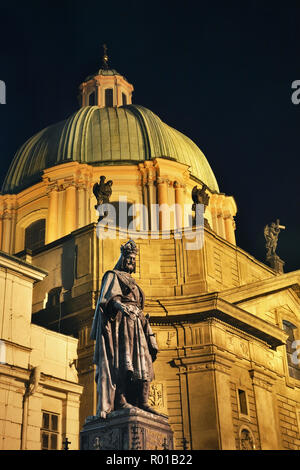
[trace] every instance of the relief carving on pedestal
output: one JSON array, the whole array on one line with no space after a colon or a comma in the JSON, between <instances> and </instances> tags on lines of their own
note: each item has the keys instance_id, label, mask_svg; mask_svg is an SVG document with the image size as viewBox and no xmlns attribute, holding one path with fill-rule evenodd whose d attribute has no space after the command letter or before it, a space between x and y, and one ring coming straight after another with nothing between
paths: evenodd
<instances>
[{"instance_id":1,"label":"relief carving on pedestal","mask_svg":"<svg viewBox=\"0 0 300 470\"><path fill-rule=\"evenodd\" d=\"M92 448L95 450L116 450L120 449L120 445L119 438L120 437L118 429L114 429L110 431L105 430L102 432L97 434L92 440Z\"/></svg>"},{"instance_id":2,"label":"relief carving on pedestal","mask_svg":"<svg viewBox=\"0 0 300 470\"><path fill-rule=\"evenodd\" d=\"M255 450L255 446L254 439L253 435L251 431L248 427L243 426L240 430L239 436L240 446L240 450Z\"/></svg>"},{"instance_id":3,"label":"relief carving on pedestal","mask_svg":"<svg viewBox=\"0 0 300 470\"><path fill-rule=\"evenodd\" d=\"M146 446L146 450L165 450L172 449L172 445L169 438L166 438L165 434L164 434L154 431L147 429L146 432L146 441L145 439Z\"/></svg>"},{"instance_id":4,"label":"relief carving on pedestal","mask_svg":"<svg viewBox=\"0 0 300 470\"><path fill-rule=\"evenodd\" d=\"M133 425L132 427L131 425L131 450L139 450L144 449L145 443L144 444L145 438L145 429L142 427L137 425Z\"/></svg>"},{"instance_id":5,"label":"relief carving on pedestal","mask_svg":"<svg viewBox=\"0 0 300 470\"><path fill-rule=\"evenodd\" d=\"M163 384L159 383L152 383L150 387L149 400L150 406L153 406L159 408L163 408L164 406L163 393Z\"/></svg>"}]
</instances>

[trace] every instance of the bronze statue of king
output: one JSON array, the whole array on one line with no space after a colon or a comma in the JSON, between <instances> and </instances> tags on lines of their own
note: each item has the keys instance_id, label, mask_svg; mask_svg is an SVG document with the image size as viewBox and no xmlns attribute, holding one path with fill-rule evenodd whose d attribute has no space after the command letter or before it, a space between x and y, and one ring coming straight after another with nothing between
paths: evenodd
<instances>
[{"instance_id":1,"label":"bronze statue of king","mask_svg":"<svg viewBox=\"0 0 300 470\"><path fill-rule=\"evenodd\" d=\"M96 366L96 379L98 395L97 417L105 418L112 411L126 408L130 408L134 406L146 411L157 414L148 404L150 383L154 379L153 362L155 361L158 350L156 341L149 322L149 316L143 313L145 297L143 292L131 274L135 272L136 264L137 247L134 240L130 240L121 247L121 255L114 269L107 271L103 276L100 294L96 308L91 331L91 338L95 340L94 362Z\"/></svg>"}]
</instances>

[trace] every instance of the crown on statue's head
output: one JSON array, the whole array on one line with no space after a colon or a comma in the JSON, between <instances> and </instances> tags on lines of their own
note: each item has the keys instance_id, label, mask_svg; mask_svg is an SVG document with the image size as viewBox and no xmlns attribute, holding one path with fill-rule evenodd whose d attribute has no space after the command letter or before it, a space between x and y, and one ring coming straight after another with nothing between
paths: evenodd
<instances>
[{"instance_id":1,"label":"crown on statue's head","mask_svg":"<svg viewBox=\"0 0 300 470\"><path fill-rule=\"evenodd\" d=\"M134 253L132 254L137 254L137 248L136 243L132 240L130 240L123 245L121 245L121 253L124 257L129 256L127 255Z\"/></svg>"}]
</instances>

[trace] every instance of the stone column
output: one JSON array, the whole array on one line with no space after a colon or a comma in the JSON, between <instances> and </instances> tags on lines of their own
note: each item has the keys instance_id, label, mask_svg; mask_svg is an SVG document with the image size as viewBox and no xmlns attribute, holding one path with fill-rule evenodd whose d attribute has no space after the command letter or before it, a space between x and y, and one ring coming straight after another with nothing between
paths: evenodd
<instances>
[{"instance_id":1,"label":"stone column","mask_svg":"<svg viewBox=\"0 0 300 470\"><path fill-rule=\"evenodd\" d=\"M6 209L4 210L3 219L3 233L2 246L2 250L8 253L12 252L11 251L11 247L12 227L12 217L13 219L12 213L10 209Z\"/></svg>"},{"instance_id":2,"label":"stone column","mask_svg":"<svg viewBox=\"0 0 300 470\"><path fill-rule=\"evenodd\" d=\"M146 191L145 192L145 202L147 199L148 217L148 224L149 230L158 230L157 217L156 211L154 211L154 205L157 203L155 181L156 179L156 170L153 165L153 161L145 161L144 164L146 170L144 178L145 178Z\"/></svg>"},{"instance_id":3,"label":"stone column","mask_svg":"<svg viewBox=\"0 0 300 470\"><path fill-rule=\"evenodd\" d=\"M159 229L162 230L167 230L171 227L168 226L168 219L166 216L166 209L164 205L168 204L168 183L169 181L165 178L158 177L157 180L158 195L159 213Z\"/></svg>"},{"instance_id":4,"label":"stone column","mask_svg":"<svg viewBox=\"0 0 300 470\"><path fill-rule=\"evenodd\" d=\"M89 223L95 222L97 223L99 216L98 210L94 208L97 203L96 199L93 193L93 187L95 183L94 179L93 181L93 177L92 175L88 178L86 186L86 224L91 224ZM98 183L99 179L97 179Z\"/></svg>"},{"instance_id":5,"label":"stone column","mask_svg":"<svg viewBox=\"0 0 300 470\"><path fill-rule=\"evenodd\" d=\"M142 223L142 227L141 225L142 230L149 230L150 223L149 212L148 188L147 185L147 171L143 164L144 163L142 163L138 165L140 173L139 186L141 188L142 202L142 203L146 210L143 210L142 219L141 217Z\"/></svg>"},{"instance_id":6,"label":"stone column","mask_svg":"<svg viewBox=\"0 0 300 470\"><path fill-rule=\"evenodd\" d=\"M217 225L218 229L217 231L218 235L224 238L226 238L225 229L223 214L221 210L219 209L218 208L217 217Z\"/></svg>"},{"instance_id":7,"label":"stone column","mask_svg":"<svg viewBox=\"0 0 300 470\"><path fill-rule=\"evenodd\" d=\"M211 215L212 224L212 228L217 234L218 230L217 221L216 213L216 209L214 205L211 205L210 209Z\"/></svg>"},{"instance_id":8,"label":"stone column","mask_svg":"<svg viewBox=\"0 0 300 470\"><path fill-rule=\"evenodd\" d=\"M184 225L185 220L184 215L184 193L185 185L176 181L174 182L175 194L176 214L176 227L177 229L181 229Z\"/></svg>"},{"instance_id":9,"label":"stone column","mask_svg":"<svg viewBox=\"0 0 300 470\"><path fill-rule=\"evenodd\" d=\"M16 195L7 195L4 201L3 214L3 223L2 232L3 230L2 239L2 249L8 253L12 253L14 249L15 235L16 216L17 216L16 208L17 204Z\"/></svg>"},{"instance_id":10,"label":"stone column","mask_svg":"<svg viewBox=\"0 0 300 470\"><path fill-rule=\"evenodd\" d=\"M46 232L46 244L52 242L58 238L57 230L58 210L58 188L57 184L52 184L54 185L49 186L48 193L49 200L48 207L48 212Z\"/></svg>"},{"instance_id":11,"label":"stone column","mask_svg":"<svg viewBox=\"0 0 300 470\"><path fill-rule=\"evenodd\" d=\"M147 187L148 212L149 229L154 230L158 230L159 228L157 218L157 214L155 208L156 200L155 196L156 188L154 182L154 178L148 176Z\"/></svg>"},{"instance_id":12,"label":"stone column","mask_svg":"<svg viewBox=\"0 0 300 470\"><path fill-rule=\"evenodd\" d=\"M224 218L225 228L226 240L235 245L236 243L234 231L235 227L235 223L233 217L230 215L226 215Z\"/></svg>"},{"instance_id":13,"label":"stone column","mask_svg":"<svg viewBox=\"0 0 300 470\"><path fill-rule=\"evenodd\" d=\"M101 106L101 86L99 82L97 80L96 85L96 102L98 106Z\"/></svg>"},{"instance_id":14,"label":"stone column","mask_svg":"<svg viewBox=\"0 0 300 470\"><path fill-rule=\"evenodd\" d=\"M141 173L142 179L141 183L142 185L142 191L143 203L146 209L146 212L144 213L143 222L143 229L148 231L151 225L150 214L149 196L148 191L147 176L145 168L141 168Z\"/></svg>"},{"instance_id":15,"label":"stone column","mask_svg":"<svg viewBox=\"0 0 300 470\"><path fill-rule=\"evenodd\" d=\"M86 214L85 187L83 181L79 181L77 185L77 195L78 203L77 201L78 215L78 228L83 227L86 225Z\"/></svg>"},{"instance_id":16,"label":"stone column","mask_svg":"<svg viewBox=\"0 0 300 470\"><path fill-rule=\"evenodd\" d=\"M115 78L115 88L116 102L116 106L122 105L119 103L121 103L120 88L118 82L117 78L116 80Z\"/></svg>"},{"instance_id":17,"label":"stone column","mask_svg":"<svg viewBox=\"0 0 300 470\"><path fill-rule=\"evenodd\" d=\"M0 218L0 250L2 250L2 240L3 224L3 216L1 213Z\"/></svg>"},{"instance_id":18,"label":"stone column","mask_svg":"<svg viewBox=\"0 0 300 470\"><path fill-rule=\"evenodd\" d=\"M69 234L76 229L76 189L75 185L73 181L70 182L66 182L65 189L65 231L64 229L65 235Z\"/></svg>"},{"instance_id":19,"label":"stone column","mask_svg":"<svg viewBox=\"0 0 300 470\"><path fill-rule=\"evenodd\" d=\"M11 239L10 248L12 255L15 251L16 235L17 211L15 203L14 206L12 210L12 218L11 235Z\"/></svg>"},{"instance_id":20,"label":"stone column","mask_svg":"<svg viewBox=\"0 0 300 470\"><path fill-rule=\"evenodd\" d=\"M261 450L278 450L280 447L278 440L275 412L275 405L273 400L272 387L275 381L275 375L267 374L253 369L249 371L252 379L255 398L256 409L259 432L260 438Z\"/></svg>"}]
</instances>

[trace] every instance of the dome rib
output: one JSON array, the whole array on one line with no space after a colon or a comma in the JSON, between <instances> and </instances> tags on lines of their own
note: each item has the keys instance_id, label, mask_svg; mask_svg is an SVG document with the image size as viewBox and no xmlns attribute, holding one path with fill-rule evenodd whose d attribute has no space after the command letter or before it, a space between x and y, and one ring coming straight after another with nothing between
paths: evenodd
<instances>
[{"instance_id":1,"label":"dome rib","mask_svg":"<svg viewBox=\"0 0 300 470\"><path fill-rule=\"evenodd\" d=\"M189 166L192 175L207 185L211 190L219 192L217 181L205 156L193 141L183 134L162 122L158 116L148 109L138 105L127 105L122 107L106 108L100 108L96 106L87 106L80 109L67 119L42 130L26 141L16 153L3 184L2 193L16 193L29 186L41 180L42 170L56 165L72 161L94 165L113 163L120 164L136 163L155 158L170 158Z\"/></svg>"},{"instance_id":2,"label":"dome rib","mask_svg":"<svg viewBox=\"0 0 300 470\"><path fill-rule=\"evenodd\" d=\"M145 124L145 127L149 136L151 158L160 157L170 157L189 166L192 174L207 185L213 191L219 192L217 181L205 156L193 141L185 135L162 122L158 116L148 109L138 105L129 105L128 108L133 108L138 111ZM180 152L177 150L180 146Z\"/></svg>"}]
</instances>

